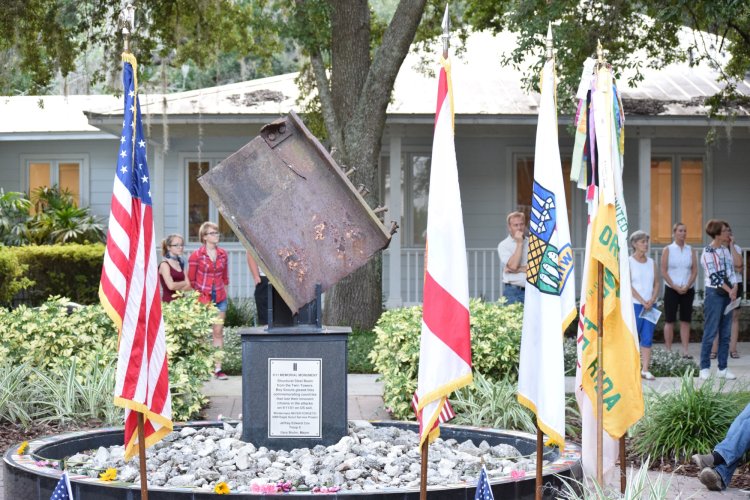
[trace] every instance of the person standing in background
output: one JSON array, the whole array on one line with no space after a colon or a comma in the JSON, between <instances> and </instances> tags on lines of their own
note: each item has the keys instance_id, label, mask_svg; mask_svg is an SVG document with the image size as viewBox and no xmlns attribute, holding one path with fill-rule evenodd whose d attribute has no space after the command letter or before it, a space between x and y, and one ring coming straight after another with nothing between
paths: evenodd
<instances>
[{"instance_id":1,"label":"person standing in background","mask_svg":"<svg viewBox=\"0 0 750 500\"><path fill-rule=\"evenodd\" d=\"M742 253L742 248L736 244L731 227L729 227L729 241L728 248L731 254L737 288L737 298L742 299L744 290L743 285L744 264ZM736 359L740 357L737 347L738 336L739 332L739 324L740 306L732 310L730 343L729 348L729 354L731 358ZM714 341L711 354L711 359L715 359L718 351L718 335Z\"/></svg>"},{"instance_id":2,"label":"person standing in background","mask_svg":"<svg viewBox=\"0 0 750 500\"><path fill-rule=\"evenodd\" d=\"M706 225L706 233L714 239L709 245L705 247L701 256L701 264L703 268L705 281L704 314L704 328L701 349L700 372L700 378L704 380L709 378L711 365L710 356L714 338L718 335L718 377L733 380L737 378L727 367L731 322L731 315L724 314L727 305L737 297L737 291L732 256L728 248L730 237L729 225L724 220L710 219Z\"/></svg>"},{"instance_id":3,"label":"person standing in background","mask_svg":"<svg viewBox=\"0 0 750 500\"><path fill-rule=\"evenodd\" d=\"M637 230L630 237L630 244L633 249L633 253L630 257L630 271L634 309L637 329L641 351L642 368L641 377L647 380L655 380L649 369L655 323L641 316L642 312L651 310L655 304L658 296L659 288L655 262L648 255L650 237L645 231Z\"/></svg>"},{"instance_id":4,"label":"person standing in background","mask_svg":"<svg viewBox=\"0 0 750 500\"><path fill-rule=\"evenodd\" d=\"M254 296L256 307L257 326L268 324L268 285L269 281L266 275L260 269L257 263L250 253L246 253L247 262L255 283Z\"/></svg>"},{"instance_id":5,"label":"person standing in background","mask_svg":"<svg viewBox=\"0 0 750 500\"><path fill-rule=\"evenodd\" d=\"M159 274L159 278L162 289L162 302L170 302L174 299L176 291L188 291L193 289L185 273L185 261L183 257L184 247L184 240L180 234L171 234L162 241L162 253L163 259L158 268Z\"/></svg>"},{"instance_id":6,"label":"person standing in background","mask_svg":"<svg viewBox=\"0 0 750 500\"><path fill-rule=\"evenodd\" d=\"M525 298L525 292L528 246L528 239L526 233L525 213L517 211L510 213L507 217L508 236L498 244L498 253L502 267L503 295L506 299L508 305L516 303L523 303Z\"/></svg>"},{"instance_id":7,"label":"person standing in background","mask_svg":"<svg viewBox=\"0 0 750 500\"><path fill-rule=\"evenodd\" d=\"M200 226L199 237L203 245L191 254L189 260L189 277L192 288L199 292L201 302L208 304L213 302L218 310L218 320L213 326L213 346L219 349L223 348L223 324L228 304L226 287L229 283L228 274L228 256L225 250L218 246L220 235L219 228L215 223L206 221ZM228 376L222 371L220 358L216 357L214 377L219 380L226 380Z\"/></svg>"},{"instance_id":8,"label":"person standing in background","mask_svg":"<svg viewBox=\"0 0 750 500\"><path fill-rule=\"evenodd\" d=\"M665 283L664 294L664 310L665 320L664 331L665 347L667 351L671 351L674 333L674 325L679 308L680 334L683 358L692 359L688 351L690 335L690 329L695 291L694 286L697 276L697 259L692 250L691 246L686 244L687 229L684 223L678 222L673 226L673 242L664 249L661 256L660 270Z\"/></svg>"}]
</instances>

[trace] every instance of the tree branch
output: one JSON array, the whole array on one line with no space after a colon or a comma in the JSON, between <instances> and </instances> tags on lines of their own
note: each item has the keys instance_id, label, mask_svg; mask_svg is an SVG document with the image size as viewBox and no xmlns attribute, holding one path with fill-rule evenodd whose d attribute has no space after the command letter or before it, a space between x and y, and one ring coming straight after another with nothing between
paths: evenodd
<instances>
[{"instance_id":1,"label":"tree branch","mask_svg":"<svg viewBox=\"0 0 750 500\"><path fill-rule=\"evenodd\" d=\"M326 69L319 49L311 52L310 57L317 88L319 98L321 102L321 109L324 121L330 137L332 145L340 151L344 152L342 128L335 114L333 100L328 77L326 73Z\"/></svg>"}]
</instances>

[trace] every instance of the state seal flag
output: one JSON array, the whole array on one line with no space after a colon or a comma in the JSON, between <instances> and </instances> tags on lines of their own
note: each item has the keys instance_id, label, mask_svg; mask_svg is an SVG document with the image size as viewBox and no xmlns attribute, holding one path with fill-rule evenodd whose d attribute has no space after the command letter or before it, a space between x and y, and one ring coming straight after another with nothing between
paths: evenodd
<instances>
[{"instance_id":1,"label":"state seal flag","mask_svg":"<svg viewBox=\"0 0 750 500\"><path fill-rule=\"evenodd\" d=\"M558 142L558 128L555 95L555 81L554 60L550 59L543 66L534 165L534 177L530 217L530 232L518 385L518 401L535 413L538 427L547 435L550 441L563 449L565 437L565 377L564 372L563 335L567 327L573 322L576 312L574 270L565 191Z\"/></svg>"},{"instance_id":2,"label":"state seal flag","mask_svg":"<svg viewBox=\"0 0 750 500\"><path fill-rule=\"evenodd\" d=\"M125 409L125 460L137 454L137 413L144 414L145 446L151 446L172 430L170 393L168 376L165 331L159 294L149 173L137 89L137 63L134 55L126 53L123 57L124 117L116 166L107 237L99 294L102 305L117 327L119 334L114 403Z\"/></svg>"},{"instance_id":3,"label":"state seal flag","mask_svg":"<svg viewBox=\"0 0 750 500\"><path fill-rule=\"evenodd\" d=\"M420 423L420 447L427 438L430 443L439 435L439 420L450 393L472 382L469 310L468 275L463 221L454 142L452 93L449 61L442 59L439 77L438 94L430 177L425 258L425 268L418 382L416 395L418 419Z\"/></svg>"},{"instance_id":4,"label":"state seal flag","mask_svg":"<svg viewBox=\"0 0 750 500\"><path fill-rule=\"evenodd\" d=\"M597 402L596 383L599 366L603 371L603 461L605 478L609 479L614 469L618 447L617 440L644 415L644 407L640 374L640 354L632 298L627 240L629 230L622 181L624 142L624 111L610 67L600 67L595 77L584 71L588 92L579 105L578 127L586 132L577 135L577 149L584 151L577 176L572 179L586 189L589 219L583 277L577 342L578 358L576 377L576 393L582 417L582 462L585 474L596 474L596 426ZM600 307L603 311L603 356L600 361L597 356L598 331L597 314ZM598 283L597 266L600 262L603 267L603 283ZM601 285L603 300L599 303L597 291Z\"/></svg>"}]
</instances>

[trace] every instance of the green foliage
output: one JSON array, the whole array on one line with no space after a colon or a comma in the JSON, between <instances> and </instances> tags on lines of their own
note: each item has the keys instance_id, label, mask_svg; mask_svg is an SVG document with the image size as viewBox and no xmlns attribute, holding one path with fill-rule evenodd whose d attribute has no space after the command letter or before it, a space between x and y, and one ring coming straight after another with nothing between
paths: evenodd
<instances>
[{"instance_id":1,"label":"green foliage","mask_svg":"<svg viewBox=\"0 0 750 500\"><path fill-rule=\"evenodd\" d=\"M96 395L111 400L113 395L113 383L104 391L104 385L110 384L108 370L117 357L117 332L113 323L99 305L68 308L68 299L53 297L37 308L21 306L13 310L0 310L0 362L15 365L26 363L37 371L36 378L41 381L39 385L53 395L51 401L60 400L61 411L57 412L49 405L44 413L46 419L62 422L70 419L91 418L109 418L110 409ZM162 305L167 345L174 421L182 421L195 417L207 401L201 391L213 368L212 357L213 349L209 341L211 326L215 320L216 310L199 303L195 293ZM2 407L0 398L0 418L5 418ZM81 386L76 388L71 373ZM57 387L63 379L67 381L62 387ZM19 416L11 421L24 421ZM97 417L91 416L97 410Z\"/></svg>"},{"instance_id":2,"label":"green foliage","mask_svg":"<svg viewBox=\"0 0 750 500\"><path fill-rule=\"evenodd\" d=\"M13 298L19 291L33 284L25 275L28 269L28 265L22 265L14 253L10 251L5 247L0 246L0 306L5 305L10 305Z\"/></svg>"},{"instance_id":3,"label":"green foliage","mask_svg":"<svg viewBox=\"0 0 750 500\"><path fill-rule=\"evenodd\" d=\"M417 381L422 311L421 306L414 307L395 309L384 312L375 328L377 337L370 358L377 372L381 374L384 385L384 402L396 419L413 419L410 403ZM493 380L517 377L523 309L521 304L507 306L502 303L487 303L475 298L470 303L471 323L472 362L474 370Z\"/></svg>"},{"instance_id":4,"label":"green foliage","mask_svg":"<svg viewBox=\"0 0 750 500\"><path fill-rule=\"evenodd\" d=\"M6 192L0 187L0 244L12 246L19 245L27 240L27 228L26 224L29 218L29 211L32 203L27 199L24 193L16 192Z\"/></svg>"},{"instance_id":5,"label":"green foliage","mask_svg":"<svg viewBox=\"0 0 750 500\"><path fill-rule=\"evenodd\" d=\"M229 298L226 314L224 321L225 327L255 326L256 306L253 298L235 299Z\"/></svg>"},{"instance_id":6,"label":"green foliage","mask_svg":"<svg viewBox=\"0 0 750 500\"><path fill-rule=\"evenodd\" d=\"M35 416L35 412L29 403L35 399L34 389L35 385L28 383L34 371L29 363L12 363L0 356L0 422L11 422L16 423L26 428L30 426Z\"/></svg>"},{"instance_id":7,"label":"green foliage","mask_svg":"<svg viewBox=\"0 0 750 500\"><path fill-rule=\"evenodd\" d=\"M375 368L369 356L374 347L376 339L376 333L372 331L358 330L355 329L349 337L348 342L348 373L368 374L375 373Z\"/></svg>"},{"instance_id":8,"label":"green foliage","mask_svg":"<svg viewBox=\"0 0 750 500\"><path fill-rule=\"evenodd\" d=\"M678 461L687 461L691 455L697 453L706 454L711 452L716 442L724 436L735 417L739 414L743 407L734 387L726 388L724 383L706 382L699 387L695 386L693 373L683 375L679 390L667 392L662 394L653 391L645 397L645 415L632 430L632 449L636 454L655 458L664 457Z\"/></svg>"},{"instance_id":9,"label":"green foliage","mask_svg":"<svg viewBox=\"0 0 750 500\"><path fill-rule=\"evenodd\" d=\"M224 329L224 346L223 351L224 355L222 361L222 370L228 375L240 375L242 372L242 352L241 337L238 332L237 328L230 327Z\"/></svg>"},{"instance_id":10,"label":"green foliage","mask_svg":"<svg viewBox=\"0 0 750 500\"><path fill-rule=\"evenodd\" d=\"M646 458L640 468L631 468L628 474L625 492L620 494L619 487L603 487L592 479L561 478L563 483L562 491L558 492L558 498L566 500L640 500L644 498L652 500L665 500L671 497L669 492L672 475L665 476L661 473L653 480L649 475L651 458Z\"/></svg>"},{"instance_id":11,"label":"green foliage","mask_svg":"<svg viewBox=\"0 0 750 500\"><path fill-rule=\"evenodd\" d=\"M457 415L453 423L460 425L482 426L491 428L517 430L532 433L537 433L532 413L517 401L517 385L513 379L503 378L493 382L478 372L475 372L473 383L456 391L451 399L451 403Z\"/></svg>"},{"instance_id":12,"label":"green foliage","mask_svg":"<svg viewBox=\"0 0 750 500\"><path fill-rule=\"evenodd\" d=\"M79 304L92 304L98 302L98 289L101 273L104 251L104 244L83 245L75 244L67 245L45 245L7 248L3 250L14 254L22 266L28 267L26 276L35 284L24 293L27 304L38 305L54 295L65 296Z\"/></svg>"},{"instance_id":13,"label":"green foliage","mask_svg":"<svg viewBox=\"0 0 750 500\"><path fill-rule=\"evenodd\" d=\"M651 360L649 369L654 376L661 377L680 377L688 373L698 374L699 367L694 360L688 359L684 359L677 350L671 351L658 347L653 347L651 354Z\"/></svg>"}]
</instances>

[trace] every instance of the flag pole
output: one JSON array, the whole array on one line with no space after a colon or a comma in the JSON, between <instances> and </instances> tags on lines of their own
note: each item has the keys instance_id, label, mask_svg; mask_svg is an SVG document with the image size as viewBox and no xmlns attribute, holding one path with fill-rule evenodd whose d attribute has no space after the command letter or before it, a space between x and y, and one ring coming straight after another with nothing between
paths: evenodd
<instances>
[{"instance_id":1,"label":"flag pole","mask_svg":"<svg viewBox=\"0 0 750 500\"><path fill-rule=\"evenodd\" d=\"M536 467L535 490L535 500L542 500L543 480L543 433L537 422L536 427L537 428L536 437ZM548 31L546 41L546 56L548 61L554 59L552 32L551 21L548 25ZM550 83L554 85L554 81Z\"/></svg>"},{"instance_id":2,"label":"flag pole","mask_svg":"<svg viewBox=\"0 0 750 500\"><path fill-rule=\"evenodd\" d=\"M626 471L626 447L625 434L620 439L620 479L621 493L624 494L626 489L627 484Z\"/></svg>"},{"instance_id":3,"label":"flag pole","mask_svg":"<svg viewBox=\"0 0 750 500\"><path fill-rule=\"evenodd\" d=\"M146 464L145 434L144 417L143 412L138 412L137 416L138 434L139 459L140 467L141 500L148 500L148 488Z\"/></svg>"},{"instance_id":4,"label":"flag pole","mask_svg":"<svg viewBox=\"0 0 750 500\"><path fill-rule=\"evenodd\" d=\"M597 364L598 368L597 373L597 400L596 404L597 426L597 481L599 485L603 487L604 483L603 478L603 307L603 265L601 261L597 261ZM597 57L598 69L604 66L603 50L600 41L597 41Z\"/></svg>"},{"instance_id":5,"label":"flag pole","mask_svg":"<svg viewBox=\"0 0 750 500\"><path fill-rule=\"evenodd\" d=\"M145 419L142 412L137 412L137 425L138 439L139 459L140 473L141 495L141 500L148 500L148 487L146 461L145 439ZM127 3L123 8L121 12L120 18L122 25L122 32L124 36L124 52L130 54L130 35L134 29L135 17L135 8L131 3Z\"/></svg>"},{"instance_id":6,"label":"flag pole","mask_svg":"<svg viewBox=\"0 0 750 500\"><path fill-rule=\"evenodd\" d=\"M429 447L429 438L423 440L421 447L421 463L420 486L420 500L427 500L427 470ZM443 59L447 59L449 55L450 24L449 13L449 2L448 2L445 9L442 24L443 32L441 36L443 43L443 49L442 53Z\"/></svg>"}]
</instances>

